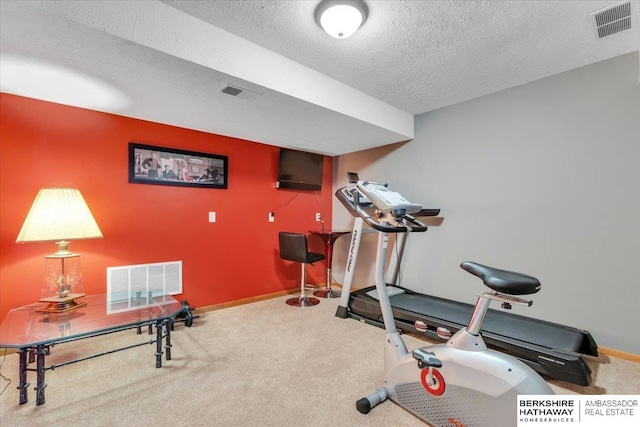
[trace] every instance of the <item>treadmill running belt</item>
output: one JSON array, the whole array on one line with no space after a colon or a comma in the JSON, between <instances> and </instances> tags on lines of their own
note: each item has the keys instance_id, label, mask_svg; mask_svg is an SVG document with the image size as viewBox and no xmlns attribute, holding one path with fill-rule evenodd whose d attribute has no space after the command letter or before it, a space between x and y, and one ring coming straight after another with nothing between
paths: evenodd
<instances>
[{"instance_id":1,"label":"treadmill running belt","mask_svg":"<svg viewBox=\"0 0 640 427\"><path fill-rule=\"evenodd\" d=\"M515 314L508 311L490 309L485 317L481 332L488 347L514 356L540 373L579 385L589 385L591 381L591 370L581 355L598 356L597 346L590 333L584 330ZM438 337L436 331L438 327L445 327L453 334L468 324L474 309L474 305L413 292L405 289L404 293L396 294L390 297L394 319L398 328L407 332L416 332L415 321L419 320L428 325L424 335L433 339ZM355 291L350 294L348 316L382 327L382 315L379 302L376 297L375 285Z\"/></svg>"},{"instance_id":2,"label":"treadmill running belt","mask_svg":"<svg viewBox=\"0 0 640 427\"><path fill-rule=\"evenodd\" d=\"M559 327L539 320L502 311L490 309L485 317L482 330L493 334L507 337L553 349L562 351L581 352L582 334L578 332ZM461 328L467 325L473 312L474 306L460 302L432 297L426 297L421 294L412 294L404 293L390 298L393 307L414 313L414 317L418 317L423 313L427 313L429 317L459 324ZM403 315L394 311L395 317L403 320L412 321L410 317L403 318Z\"/></svg>"}]
</instances>

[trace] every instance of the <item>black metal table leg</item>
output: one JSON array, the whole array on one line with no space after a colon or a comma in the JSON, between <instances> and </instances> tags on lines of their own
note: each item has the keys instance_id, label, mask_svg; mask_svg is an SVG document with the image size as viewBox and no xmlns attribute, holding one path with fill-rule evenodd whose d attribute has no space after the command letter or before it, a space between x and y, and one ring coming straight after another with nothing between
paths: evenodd
<instances>
[{"instance_id":1,"label":"black metal table leg","mask_svg":"<svg viewBox=\"0 0 640 427\"><path fill-rule=\"evenodd\" d=\"M171 344L170 333L172 324L172 320L170 319L166 319L165 321L166 335L165 342L166 360L171 360L171 349L172 345Z\"/></svg>"},{"instance_id":2,"label":"black metal table leg","mask_svg":"<svg viewBox=\"0 0 640 427\"><path fill-rule=\"evenodd\" d=\"M149 291L147 297L146 305L147 304L151 304L153 300L153 296L151 291ZM148 334L151 335L153 334L153 325L150 321L148 324ZM149 319L151 319L153 317L150 311L149 313Z\"/></svg>"},{"instance_id":3,"label":"black metal table leg","mask_svg":"<svg viewBox=\"0 0 640 427\"><path fill-rule=\"evenodd\" d=\"M136 295L134 299L136 306L140 306L142 301L141 298L141 291L136 291ZM137 328L137 334L139 335L142 333L141 318L140 314L138 312L137 319L139 324Z\"/></svg>"},{"instance_id":4,"label":"black metal table leg","mask_svg":"<svg viewBox=\"0 0 640 427\"><path fill-rule=\"evenodd\" d=\"M26 372L27 364L27 354L30 350L27 348L20 348L18 352L19 354L19 384L17 388L19 389L19 404L24 404L28 402L28 388L30 385L27 381L27 376Z\"/></svg>"},{"instance_id":5,"label":"black metal table leg","mask_svg":"<svg viewBox=\"0 0 640 427\"><path fill-rule=\"evenodd\" d=\"M36 392L36 405L41 405L45 403L45 389L46 385L44 381L45 381L45 363L46 349L44 344L38 344L37 347L36 361L37 367L37 384L35 388Z\"/></svg>"},{"instance_id":6,"label":"black metal table leg","mask_svg":"<svg viewBox=\"0 0 640 427\"><path fill-rule=\"evenodd\" d=\"M162 367L162 335L163 326L162 328L163 320L157 320L156 323L156 354L155 352L156 358L156 368Z\"/></svg>"}]
</instances>

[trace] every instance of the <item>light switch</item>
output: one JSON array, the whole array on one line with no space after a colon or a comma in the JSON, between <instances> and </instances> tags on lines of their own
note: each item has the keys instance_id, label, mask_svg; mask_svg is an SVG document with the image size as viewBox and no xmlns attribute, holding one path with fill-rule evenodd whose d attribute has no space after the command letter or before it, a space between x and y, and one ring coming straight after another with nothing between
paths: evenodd
<instances>
[{"instance_id":1,"label":"light switch","mask_svg":"<svg viewBox=\"0 0 640 427\"><path fill-rule=\"evenodd\" d=\"M209 212L209 222L212 223L216 222L216 212Z\"/></svg>"}]
</instances>

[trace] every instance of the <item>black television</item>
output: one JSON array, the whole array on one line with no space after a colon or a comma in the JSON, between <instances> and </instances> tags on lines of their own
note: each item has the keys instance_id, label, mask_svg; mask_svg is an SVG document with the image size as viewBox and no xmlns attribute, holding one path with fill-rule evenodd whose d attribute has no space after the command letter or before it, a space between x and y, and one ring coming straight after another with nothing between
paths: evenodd
<instances>
[{"instance_id":1,"label":"black television","mask_svg":"<svg viewBox=\"0 0 640 427\"><path fill-rule=\"evenodd\" d=\"M282 188L306 190L317 191L321 190L322 182L322 173L324 156L320 154L290 149L282 148L280 150L278 178L276 184L276 188Z\"/></svg>"}]
</instances>

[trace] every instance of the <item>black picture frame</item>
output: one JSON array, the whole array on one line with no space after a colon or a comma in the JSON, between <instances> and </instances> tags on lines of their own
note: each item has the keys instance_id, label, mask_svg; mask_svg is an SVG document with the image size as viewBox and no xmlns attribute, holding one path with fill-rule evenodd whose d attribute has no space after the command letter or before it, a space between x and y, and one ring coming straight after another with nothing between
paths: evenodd
<instances>
[{"instance_id":1,"label":"black picture frame","mask_svg":"<svg viewBox=\"0 0 640 427\"><path fill-rule=\"evenodd\" d=\"M212 154L129 142L129 182L134 183L220 189L228 189L228 156Z\"/></svg>"}]
</instances>

